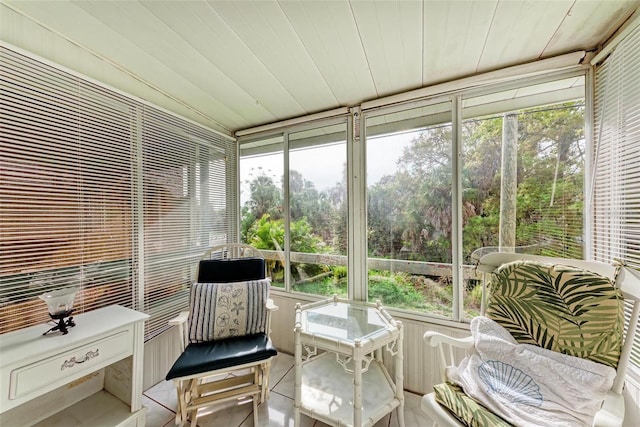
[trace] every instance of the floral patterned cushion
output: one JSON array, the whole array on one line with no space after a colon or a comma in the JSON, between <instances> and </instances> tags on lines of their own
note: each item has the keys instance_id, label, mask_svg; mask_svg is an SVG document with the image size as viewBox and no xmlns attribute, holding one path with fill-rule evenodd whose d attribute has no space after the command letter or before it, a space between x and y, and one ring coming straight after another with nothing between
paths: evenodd
<instances>
[{"instance_id":1,"label":"floral patterned cushion","mask_svg":"<svg viewBox=\"0 0 640 427\"><path fill-rule=\"evenodd\" d=\"M224 339L231 337L265 333L267 312L266 307L270 284L270 279L261 279L240 282L224 283L196 283L192 285L190 300L189 339L190 343L198 343Z\"/></svg>"}]
</instances>

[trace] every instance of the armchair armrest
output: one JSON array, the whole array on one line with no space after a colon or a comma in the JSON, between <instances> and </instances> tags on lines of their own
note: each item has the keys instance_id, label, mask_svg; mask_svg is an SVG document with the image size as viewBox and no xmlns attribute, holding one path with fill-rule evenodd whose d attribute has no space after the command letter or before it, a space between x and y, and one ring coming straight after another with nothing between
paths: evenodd
<instances>
[{"instance_id":1,"label":"armchair armrest","mask_svg":"<svg viewBox=\"0 0 640 427\"><path fill-rule=\"evenodd\" d=\"M181 312L175 317L169 320L168 323L171 326L176 326L180 325L184 323L188 320L189 311L184 311L182 312Z\"/></svg>"},{"instance_id":2,"label":"armchair armrest","mask_svg":"<svg viewBox=\"0 0 640 427\"><path fill-rule=\"evenodd\" d=\"M596 414L594 418L593 427L608 427L619 426L623 424L625 410L624 397L620 394L610 391L609 391L606 396L601 409Z\"/></svg>"},{"instance_id":3,"label":"armchair armrest","mask_svg":"<svg viewBox=\"0 0 640 427\"><path fill-rule=\"evenodd\" d=\"M267 301L266 306L267 310L272 311L277 311L279 308L270 297Z\"/></svg>"},{"instance_id":4,"label":"armchair armrest","mask_svg":"<svg viewBox=\"0 0 640 427\"><path fill-rule=\"evenodd\" d=\"M269 298L266 303L267 315L267 322L266 329L267 335L270 335L271 331L271 316L272 312L277 311L279 308L274 302L271 298Z\"/></svg>"},{"instance_id":5,"label":"armchair armrest","mask_svg":"<svg viewBox=\"0 0 640 427\"><path fill-rule=\"evenodd\" d=\"M433 347L439 346L443 344L447 344L455 347L460 348L467 350L473 348L473 339L471 336L462 338L456 338L440 333L432 331L427 331L423 336L423 340L429 345Z\"/></svg>"},{"instance_id":6,"label":"armchair armrest","mask_svg":"<svg viewBox=\"0 0 640 427\"><path fill-rule=\"evenodd\" d=\"M179 348L181 354L187 346L187 334L188 324L187 322L189 314L189 310L181 312L175 317L169 320L168 323L171 326L178 326L179 342Z\"/></svg>"},{"instance_id":7,"label":"armchair armrest","mask_svg":"<svg viewBox=\"0 0 640 427\"><path fill-rule=\"evenodd\" d=\"M463 350L465 353L469 353L473 349L474 345L473 337L456 338L440 333L432 331L428 331L423 335L423 339L430 347L438 347L438 351L441 363L441 373L443 381L447 381L446 372L447 367L457 365L457 361L455 357L454 350L455 349Z\"/></svg>"}]
</instances>

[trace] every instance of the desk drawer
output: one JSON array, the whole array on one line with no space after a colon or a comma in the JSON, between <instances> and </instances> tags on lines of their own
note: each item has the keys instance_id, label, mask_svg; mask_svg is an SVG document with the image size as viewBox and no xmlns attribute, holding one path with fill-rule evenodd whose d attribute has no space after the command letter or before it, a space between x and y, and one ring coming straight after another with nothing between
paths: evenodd
<instances>
[{"instance_id":1,"label":"desk drawer","mask_svg":"<svg viewBox=\"0 0 640 427\"><path fill-rule=\"evenodd\" d=\"M68 382L71 376L78 377L126 356L132 353L130 330L125 330L96 341L42 360L18 368L11 371L9 399L15 399L58 381L62 383Z\"/></svg>"}]
</instances>

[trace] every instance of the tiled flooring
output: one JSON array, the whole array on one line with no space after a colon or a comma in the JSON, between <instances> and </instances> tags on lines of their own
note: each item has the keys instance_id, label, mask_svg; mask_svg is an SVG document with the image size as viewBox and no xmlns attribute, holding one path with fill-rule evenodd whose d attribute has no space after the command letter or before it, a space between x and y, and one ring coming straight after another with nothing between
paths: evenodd
<instances>
[{"instance_id":1,"label":"tiled flooring","mask_svg":"<svg viewBox=\"0 0 640 427\"><path fill-rule=\"evenodd\" d=\"M272 365L270 382L271 390L268 400L259 407L259 419L260 427L293 427L294 358L290 355L279 353ZM177 407L176 393L172 382L165 381L158 384L144 393L143 402L147 409L146 420L146 427L170 427L175 425L175 411ZM250 402L245 404L216 408L215 412L201 413L198 418L198 427L253 427L252 406ZM405 392L405 427L412 427L432 426L432 422L422 413L419 407L421 396L411 393ZM375 424L375 427L398 427L398 421L395 411ZM302 416L302 427L325 427L324 423Z\"/></svg>"}]
</instances>

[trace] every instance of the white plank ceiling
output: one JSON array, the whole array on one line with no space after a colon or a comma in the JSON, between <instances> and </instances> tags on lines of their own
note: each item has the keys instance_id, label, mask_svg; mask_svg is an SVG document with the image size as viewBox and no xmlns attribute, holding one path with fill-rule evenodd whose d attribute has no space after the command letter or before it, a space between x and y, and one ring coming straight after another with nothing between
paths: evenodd
<instances>
[{"instance_id":1,"label":"white plank ceiling","mask_svg":"<svg viewBox=\"0 0 640 427\"><path fill-rule=\"evenodd\" d=\"M55 1L1 0L2 40L18 47L26 49L127 92L181 114L187 110L226 135L247 128L345 106L480 73L579 50L595 50L640 7L640 1L604 0L530 1L508 0L429 0L221 1ZM84 68L79 50L110 64L99 70ZM44 33L63 40L74 49L49 46Z\"/></svg>"}]
</instances>

